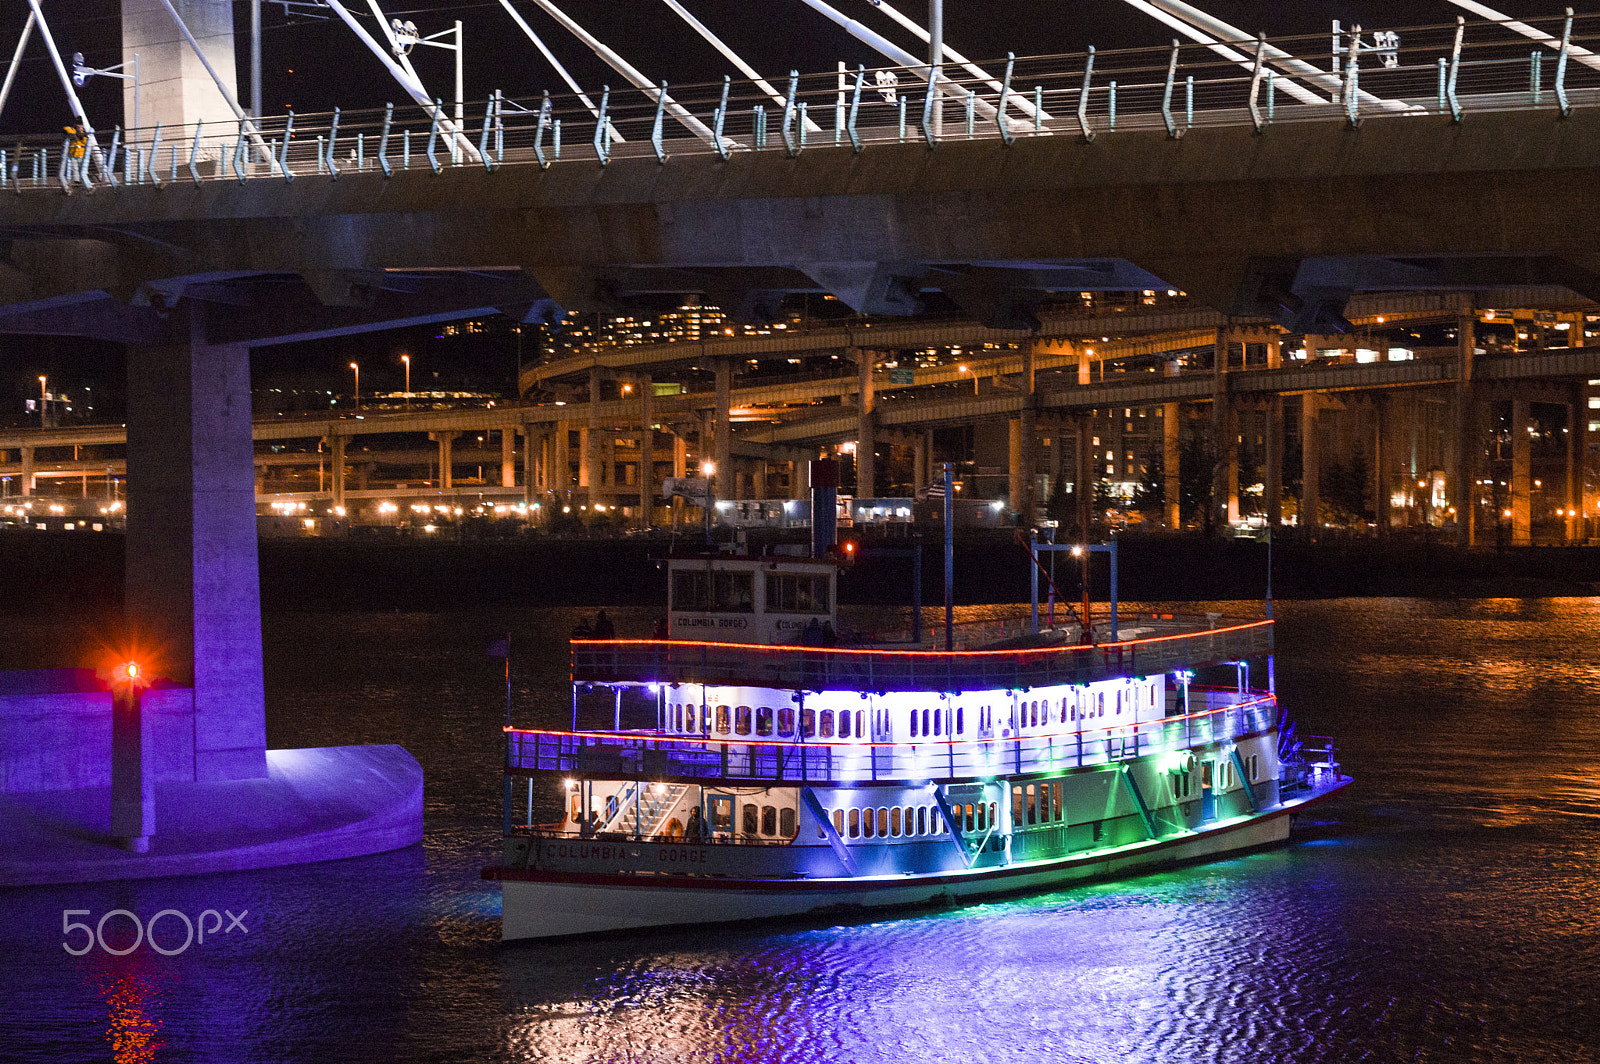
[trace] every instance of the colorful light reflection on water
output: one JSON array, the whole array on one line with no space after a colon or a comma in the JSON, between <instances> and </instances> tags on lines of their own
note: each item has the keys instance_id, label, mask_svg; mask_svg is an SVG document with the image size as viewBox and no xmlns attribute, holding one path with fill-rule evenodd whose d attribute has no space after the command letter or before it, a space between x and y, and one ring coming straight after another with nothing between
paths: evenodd
<instances>
[{"instance_id":1,"label":"colorful light reflection on water","mask_svg":"<svg viewBox=\"0 0 1600 1064\"><path fill-rule=\"evenodd\" d=\"M402 741L428 770L428 838L421 848L365 859L216 877L0 892L0 1061L275 1061L359 1060L881 1062L1202 1061L1595 1060L1600 1034L1600 786L1596 779L1599 607L1589 600L1432 603L1401 601L1280 603L1278 690L1309 734L1335 734L1358 785L1290 847L1135 880L867 923L817 922L547 944L499 944L497 892L475 876L494 851L503 681L482 658L482 635L512 628L516 647L541 647L519 664L519 702L565 706L560 643L577 612L268 618L273 745ZM250 935L218 938L179 956L69 957L60 946L61 910L250 909Z\"/></svg>"}]
</instances>

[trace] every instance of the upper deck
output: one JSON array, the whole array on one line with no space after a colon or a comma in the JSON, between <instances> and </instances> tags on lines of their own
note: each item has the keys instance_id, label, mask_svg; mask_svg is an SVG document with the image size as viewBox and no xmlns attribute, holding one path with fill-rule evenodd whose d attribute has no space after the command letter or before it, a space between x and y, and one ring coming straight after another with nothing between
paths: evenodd
<instances>
[{"instance_id":1,"label":"upper deck","mask_svg":"<svg viewBox=\"0 0 1600 1064\"><path fill-rule=\"evenodd\" d=\"M1242 660L1270 653L1274 645L1272 620L1206 622L1201 620L1140 627L1141 637L1096 644L944 651L850 647L794 647L683 640L572 640L572 678L575 683L612 684L688 683L808 690L959 692L1088 683L1123 676L1148 675Z\"/></svg>"}]
</instances>

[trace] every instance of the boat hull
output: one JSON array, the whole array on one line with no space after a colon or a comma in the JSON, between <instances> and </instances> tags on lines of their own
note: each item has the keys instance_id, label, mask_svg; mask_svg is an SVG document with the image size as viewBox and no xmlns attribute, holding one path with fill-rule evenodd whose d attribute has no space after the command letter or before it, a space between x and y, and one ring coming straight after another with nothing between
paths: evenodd
<instances>
[{"instance_id":1,"label":"boat hull","mask_svg":"<svg viewBox=\"0 0 1600 1064\"><path fill-rule=\"evenodd\" d=\"M1328 786L1255 814L1207 825L1202 829L1108 849L1089 851L1052 859L950 873L815 879L754 879L726 877L553 872L499 867L484 870L485 878L500 881L503 893L502 940L536 939L683 925L723 923L848 911L912 907L937 903L962 903L1005 894L1033 891L1082 881L1110 879L1282 843L1288 839L1293 815L1345 787L1350 778L1342 777Z\"/></svg>"}]
</instances>

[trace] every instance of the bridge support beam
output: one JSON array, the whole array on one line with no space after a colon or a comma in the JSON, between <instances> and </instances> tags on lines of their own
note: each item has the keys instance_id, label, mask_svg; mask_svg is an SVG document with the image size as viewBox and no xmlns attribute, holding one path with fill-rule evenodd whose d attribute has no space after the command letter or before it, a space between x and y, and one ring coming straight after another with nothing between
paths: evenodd
<instances>
[{"instance_id":1,"label":"bridge support beam","mask_svg":"<svg viewBox=\"0 0 1600 1064\"><path fill-rule=\"evenodd\" d=\"M1458 337L1457 378L1453 398L1454 445L1451 449L1453 472L1450 495L1456 508L1456 537L1458 545L1468 547L1475 545L1477 516L1476 454L1477 426L1473 373L1475 353L1475 316L1469 312L1458 317L1457 328Z\"/></svg>"},{"instance_id":2,"label":"bridge support beam","mask_svg":"<svg viewBox=\"0 0 1600 1064\"><path fill-rule=\"evenodd\" d=\"M1237 418L1230 395L1229 378L1229 331L1220 327L1216 332L1213 356L1213 397L1211 436L1214 465L1213 469L1211 515L1215 522L1212 532L1225 536L1227 524L1238 521L1237 465Z\"/></svg>"},{"instance_id":3,"label":"bridge support beam","mask_svg":"<svg viewBox=\"0 0 1600 1064\"><path fill-rule=\"evenodd\" d=\"M200 309L190 309L188 323L171 342L129 346L127 451L129 472L126 547L126 619L133 645L158 655L151 672L194 687L193 778L198 781L259 778L267 776L248 347L208 344Z\"/></svg>"},{"instance_id":4,"label":"bridge support beam","mask_svg":"<svg viewBox=\"0 0 1600 1064\"><path fill-rule=\"evenodd\" d=\"M1512 461L1510 497L1512 544L1525 547L1531 543L1531 441L1530 430L1532 426L1531 403L1526 398L1513 398L1512 403L1511 425Z\"/></svg>"},{"instance_id":5,"label":"bridge support beam","mask_svg":"<svg viewBox=\"0 0 1600 1064\"><path fill-rule=\"evenodd\" d=\"M1320 531L1320 444L1318 411L1321 396L1313 392L1305 392L1301 398L1302 486L1299 513L1299 526L1314 542Z\"/></svg>"},{"instance_id":6,"label":"bridge support beam","mask_svg":"<svg viewBox=\"0 0 1600 1064\"><path fill-rule=\"evenodd\" d=\"M1378 538L1386 538L1390 532L1392 520L1391 498L1392 494L1390 477L1387 469L1388 455L1384 438L1388 420L1387 416L1388 398L1379 392L1373 395L1373 444L1374 508L1376 531Z\"/></svg>"},{"instance_id":7,"label":"bridge support beam","mask_svg":"<svg viewBox=\"0 0 1600 1064\"><path fill-rule=\"evenodd\" d=\"M331 488L333 506L342 507L345 503L346 483L345 456L347 439L339 435L331 435L328 439L330 454Z\"/></svg>"},{"instance_id":8,"label":"bridge support beam","mask_svg":"<svg viewBox=\"0 0 1600 1064\"><path fill-rule=\"evenodd\" d=\"M453 488L453 441L456 434L452 432L429 433L430 439L437 441L439 473L437 482L442 489L449 490Z\"/></svg>"},{"instance_id":9,"label":"bridge support beam","mask_svg":"<svg viewBox=\"0 0 1600 1064\"><path fill-rule=\"evenodd\" d=\"M1090 447L1092 420L1088 414L1080 414L1075 417L1076 439L1076 457L1075 496L1080 542L1087 543L1089 539L1095 491L1094 462Z\"/></svg>"},{"instance_id":10,"label":"bridge support beam","mask_svg":"<svg viewBox=\"0 0 1600 1064\"><path fill-rule=\"evenodd\" d=\"M732 365L728 359L719 359L715 366L715 394L716 398L715 423L713 432L715 471L719 485L727 485L720 493L725 497L730 496L736 483L732 462L731 417L731 383Z\"/></svg>"},{"instance_id":11,"label":"bridge support beam","mask_svg":"<svg viewBox=\"0 0 1600 1064\"><path fill-rule=\"evenodd\" d=\"M1274 394L1266 402L1266 412L1264 489L1267 524L1270 530L1276 531L1282 523L1282 496L1285 435L1283 398L1281 394Z\"/></svg>"},{"instance_id":12,"label":"bridge support beam","mask_svg":"<svg viewBox=\"0 0 1600 1064\"><path fill-rule=\"evenodd\" d=\"M516 425L507 425L500 428L501 458L500 482L502 487L508 488L516 486Z\"/></svg>"},{"instance_id":13,"label":"bridge support beam","mask_svg":"<svg viewBox=\"0 0 1600 1064\"><path fill-rule=\"evenodd\" d=\"M858 422L856 464L857 477L856 496L858 500L877 497L875 461L875 396L873 374L876 352L863 349L852 349L849 356L857 361L859 382L858 397Z\"/></svg>"},{"instance_id":14,"label":"bridge support beam","mask_svg":"<svg viewBox=\"0 0 1600 1064\"><path fill-rule=\"evenodd\" d=\"M35 447L21 447L20 451L21 473L20 477L21 495L30 497L35 487Z\"/></svg>"},{"instance_id":15,"label":"bridge support beam","mask_svg":"<svg viewBox=\"0 0 1600 1064\"><path fill-rule=\"evenodd\" d=\"M634 386L638 392L640 407L639 466L639 500L638 527L646 529L653 525L654 508L657 494L655 471L653 392L653 379L649 374L638 376Z\"/></svg>"}]
</instances>

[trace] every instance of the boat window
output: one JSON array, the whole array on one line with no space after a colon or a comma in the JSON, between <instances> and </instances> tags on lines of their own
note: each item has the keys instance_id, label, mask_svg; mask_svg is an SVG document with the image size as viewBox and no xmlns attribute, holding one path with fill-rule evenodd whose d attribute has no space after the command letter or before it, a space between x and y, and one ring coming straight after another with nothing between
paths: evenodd
<instances>
[{"instance_id":1,"label":"boat window","mask_svg":"<svg viewBox=\"0 0 1600 1064\"><path fill-rule=\"evenodd\" d=\"M851 711L846 710L839 713L838 736L841 738L849 738L851 735Z\"/></svg>"},{"instance_id":2,"label":"boat window","mask_svg":"<svg viewBox=\"0 0 1600 1064\"><path fill-rule=\"evenodd\" d=\"M989 805L989 821L992 826L998 828L999 824L998 811L998 802L991 802Z\"/></svg>"},{"instance_id":3,"label":"boat window","mask_svg":"<svg viewBox=\"0 0 1600 1064\"><path fill-rule=\"evenodd\" d=\"M933 716L934 736L942 735L944 710L936 709L933 712Z\"/></svg>"},{"instance_id":4,"label":"boat window","mask_svg":"<svg viewBox=\"0 0 1600 1064\"><path fill-rule=\"evenodd\" d=\"M720 705L715 707L715 711L716 731L720 734L725 735L730 733L731 727L731 716L728 707Z\"/></svg>"},{"instance_id":5,"label":"boat window","mask_svg":"<svg viewBox=\"0 0 1600 1064\"><path fill-rule=\"evenodd\" d=\"M1053 783L1055 820L1060 821L1065 819L1063 797L1063 783L1059 781Z\"/></svg>"},{"instance_id":6,"label":"boat window","mask_svg":"<svg viewBox=\"0 0 1600 1064\"><path fill-rule=\"evenodd\" d=\"M820 731L819 733L821 738L832 738L834 735L834 710L822 710L821 715Z\"/></svg>"},{"instance_id":7,"label":"boat window","mask_svg":"<svg viewBox=\"0 0 1600 1064\"><path fill-rule=\"evenodd\" d=\"M862 835L866 838L872 838L876 836L876 823L875 810L871 808L867 808L863 810L862 823Z\"/></svg>"},{"instance_id":8,"label":"boat window","mask_svg":"<svg viewBox=\"0 0 1600 1064\"><path fill-rule=\"evenodd\" d=\"M924 736L931 735L932 733L929 728L930 720L930 710L924 709L921 714L922 720L922 728Z\"/></svg>"},{"instance_id":9,"label":"boat window","mask_svg":"<svg viewBox=\"0 0 1600 1064\"><path fill-rule=\"evenodd\" d=\"M843 836L845 832L844 812L841 810L834 810L832 814L832 819L836 834Z\"/></svg>"},{"instance_id":10,"label":"boat window","mask_svg":"<svg viewBox=\"0 0 1600 1064\"><path fill-rule=\"evenodd\" d=\"M829 614L829 597L828 578L824 575L815 575L769 572L766 576L766 611L776 613Z\"/></svg>"},{"instance_id":11,"label":"boat window","mask_svg":"<svg viewBox=\"0 0 1600 1064\"><path fill-rule=\"evenodd\" d=\"M790 737L794 736L795 720L795 709L787 707L779 709L777 714L778 728L778 734L783 737Z\"/></svg>"},{"instance_id":12,"label":"boat window","mask_svg":"<svg viewBox=\"0 0 1600 1064\"><path fill-rule=\"evenodd\" d=\"M956 731L957 734L964 734L964 707L957 706L955 711Z\"/></svg>"},{"instance_id":13,"label":"boat window","mask_svg":"<svg viewBox=\"0 0 1600 1064\"><path fill-rule=\"evenodd\" d=\"M761 808L761 834L768 836L773 836L777 834L777 810L775 806L768 805Z\"/></svg>"},{"instance_id":14,"label":"boat window","mask_svg":"<svg viewBox=\"0 0 1600 1064\"><path fill-rule=\"evenodd\" d=\"M1023 802L1023 787L1015 784L1012 788L1012 799L1011 803L1012 821L1013 826L1021 826L1024 822L1025 808Z\"/></svg>"},{"instance_id":15,"label":"boat window","mask_svg":"<svg viewBox=\"0 0 1600 1064\"><path fill-rule=\"evenodd\" d=\"M1061 698L1060 709L1059 722L1064 724L1068 721L1069 705L1070 701L1069 697L1065 696Z\"/></svg>"},{"instance_id":16,"label":"boat window","mask_svg":"<svg viewBox=\"0 0 1600 1064\"><path fill-rule=\"evenodd\" d=\"M1097 697L1098 699L1098 711L1097 715L1101 717L1105 716L1106 706L1106 696L1105 692L1100 692Z\"/></svg>"},{"instance_id":17,"label":"boat window","mask_svg":"<svg viewBox=\"0 0 1600 1064\"><path fill-rule=\"evenodd\" d=\"M856 718L856 733L857 737L865 737L865 727L864 729L865 713L863 710L857 710L855 714Z\"/></svg>"},{"instance_id":18,"label":"boat window","mask_svg":"<svg viewBox=\"0 0 1600 1064\"><path fill-rule=\"evenodd\" d=\"M910 713L910 726L909 735L914 738L919 735L918 726L918 712L913 709Z\"/></svg>"},{"instance_id":19,"label":"boat window","mask_svg":"<svg viewBox=\"0 0 1600 1064\"><path fill-rule=\"evenodd\" d=\"M607 797L606 804L605 820L608 822L615 818L618 812L619 808L618 800L616 796Z\"/></svg>"},{"instance_id":20,"label":"boat window","mask_svg":"<svg viewBox=\"0 0 1600 1064\"><path fill-rule=\"evenodd\" d=\"M987 830L987 809L985 803L980 802L977 806L976 826L977 830L982 831Z\"/></svg>"},{"instance_id":21,"label":"boat window","mask_svg":"<svg viewBox=\"0 0 1600 1064\"><path fill-rule=\"evenodd\" d=\"M734 716L735 733L739 735L749 735L751 730L751 709L747 706L735 707Z\"/></svg>"},{"instance_id":22,"label":"boat window","mask_svg":"<svg viewBox=\"0 0 1600 1064\"><path fill-rule=\"evenodd\" d=\"M772 736L774 728L774 710L770 707L756 707L756 735L761 736Z\"/></svg>"},{"instance_id":23,"label":"boat window","mask_svg":"<svg viewBox=\"0 0 1600 1064\"><path fill-rule=\"evenodd\" d=\"M902 833L902 811L900 807L893 807L890 812L890 819L889 824L891 837L899 837Z\"/></svg>"},{"instance_id":24,"label":"boat window","mask_svg":"<svg viewBox=\"0 0 1600 1064\"><path fill-rule=\"evenodd\" d=\"M917 835L926 835L928 830L928 826L927 807L918 807L917 812Z\"/></svg>"},{"instance_id":25,"label":"boat window","mask_svg":"<svg viewBox=\"0 0 1600 1064\"><path fill-rule=\"evenodd\" d=\"M1039 702L1036 700L1031 703L1029 713L1029 727L1036 726L1039 724Z\"/></svg>"},{"instance_id":26,"label":"boat window","mask_svg":"<svg viewBox=\"0 0 1600 1064\"><path fill-rule=\"evenodd\" d=\"M880 807L877 812L878 836L884 836L888 835L889 819L888 809L885 807Z\"/></svg>"},{"instance_id":27,"label":"boat window","mask_svg":"<svg viewBox=\"0 0 1600 1064\"><path fill-rule=\"evenodd\" d=\"M758 807L752 804L745 804L742 808L742 818L741 829L744 834L753 836L757 833L758 825Z\"/></svg>"},{"instance_id":28,"label":"boat window","mask_svg":"<svg viewBox=\"0 0 1600 1064\"><path fill-rule=\"evenodd\" d=\"M1036 790L1035 786L1030 784L1026 787L1027 805L1027 824L1034 824L1038 822L1038 811Z\"/></svg>"},{"instance_id":29,"label":"boat window","mask_svg":"<svg viewBox=\"0 0 1600 1064\"><path fill-rule=\"evenodd\" d=\"M792 838L797 834L796 810L786 807L779 810L779 832L783 837Z\"/></svg>"},{"instance_id":30,"label":"boat window","mask_svg":"<svg viewBox=\"0 0 1600 1064\"><path fill-rule=\"evenodd\" d=\"M811 709L802 709L800 713L801 733L802 737L809 738L816 734L816 711Z\"/></svg>"},{"instance_id":31,"label":"boat window","mask_svg":"<svg viewBox=\"0 0 1600 1064\"><path fill-rule=\"evenodd\" d=\"M860 814L860 810L856 808L851 808L848 814L848 837L853 838L859 837L861 833Z\"/></svg>"}]
</instances>

